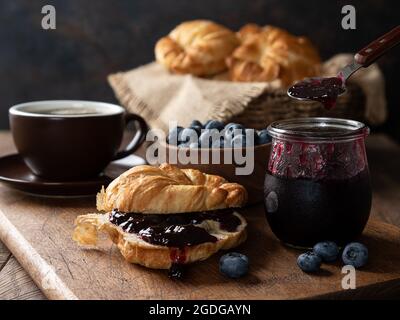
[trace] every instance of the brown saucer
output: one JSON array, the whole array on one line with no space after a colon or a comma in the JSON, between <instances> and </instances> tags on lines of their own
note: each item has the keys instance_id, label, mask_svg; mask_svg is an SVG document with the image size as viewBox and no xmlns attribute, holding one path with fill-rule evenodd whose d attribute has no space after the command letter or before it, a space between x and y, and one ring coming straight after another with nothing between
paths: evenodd
<instances>
[{"instance_id":1,"label":"brown saucer","mask_svg":"<svg viewBox=\"0 0 400 320\"><path fill-rule=\"evenodd\" d=\"M0 157L0 181L9 187L16 190L40 196L62 197L69 196L87 196L96 194L100 190L103 185L106 186L110 183L112 179L105 175L100 175L97 177L89 180L77 181L50 181L33 175L22 159L20 155L16 154Z\"/></svg>"}]
</instances>

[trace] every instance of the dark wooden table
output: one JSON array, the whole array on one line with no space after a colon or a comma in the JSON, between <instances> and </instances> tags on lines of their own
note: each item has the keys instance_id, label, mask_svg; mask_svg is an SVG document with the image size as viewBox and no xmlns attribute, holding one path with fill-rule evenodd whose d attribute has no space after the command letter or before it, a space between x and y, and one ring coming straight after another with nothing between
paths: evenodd
<instances>
[{"instance_id":1,"label":"dark wooden table","mask_svg":"<svg viewBox=\"0 0 400 320\"><path fill-rule=\"evenodd\" d=\"M373 191L373 213L375 217L393 225L400 226L400 171L398 167L400 163L400 146L397 144L386 135L373 135L368 138L367 144L367 148L372 179ZM0 241L0 299L45 299L45 297L13 256L4 245ZM15 151L10 134L7 132L0 132L0 155L10 154Z\"/></svg>"}]
</instances>

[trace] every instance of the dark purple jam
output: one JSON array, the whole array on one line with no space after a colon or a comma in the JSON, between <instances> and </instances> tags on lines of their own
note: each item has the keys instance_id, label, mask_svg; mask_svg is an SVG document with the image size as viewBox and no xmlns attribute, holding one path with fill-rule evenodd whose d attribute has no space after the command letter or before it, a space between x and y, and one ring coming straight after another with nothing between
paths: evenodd
<instances>
[{"instance_id":1,"label":"dark purple jam","mask_svg":"<svg viewBox=\"0 0 400 320\"><path fill-rule=\"evenodd\" d=\"M179 249L181 248L170 248L170 252L171 266L168 273L169 278L176 280L179 280L183 278L184 272L184 264L186 261L186 250L185 248Z\"/></svg>"},{"instance_id":2,"label":"dark purple jam","mask_svg":"<svg viewBox=\"0 0 400 320\"><path fill-rule=\"evenodd\" d=\"M241 223L240 219L234 215L232 209L227 209L204 212L183 213L175 214L151 214L129 213L124 213L114 209L110 215L110 222L121 227L125 232L137 234L141 239L151 244L179 248L183 248L187 246L193 246L207 242L216 242L217 238L208 233L207 230L196 225L206 220L211 220L219 222L221 229L230 232L234 232Z\"/></svg>"},{"instance_id":3,"label":"dark purple jam","mask_svg":"<svg viewBox=\"0 0 400 320\"><path fill-rule=\"evenodd\" d=\"M177 247L192 246L207 242L216 242L218 239L211 235L203 228L192 225L166 225L160 224L162 225L150 226L139 231L138 235L145 241L155 245L161 245L171 247Z\"/></svg>"},{"instance_id":4,"label":"dark purple jam","mask_svg":"<svg viewBox=\"0 0 400 320\"><path fill-rule=\"evenodd\" d=\"M314 78L306 79L297 83L289 88L288 92L289 96L296 98L312 100L321 102L324 106L328 110L334 107L336 103L337 97L345 91L345 89L342 78L336 77L330 77L328 78Z\"/></svg>"},{"instance_id":5,"label":"dark purple jam","mask_svg":"<svg viewBox=\"0 0 400 320\"><path fill-rule=\"evenodd\" d=\"M324 143L320 143L297 141L288 141L275 139L272 144L270 157L268 165L268 171L273 175L295 179L295 178L338 180L348 178L356 175L367 167L367 162L365 154L365 147L363 138L359 138L351 141L338 143L330 142Z\"/></svg>"},{"instance_id":6,"label":"dark purple jam","mask_svg":"<svg viewBox=\"0 0 400 320\"><path fill-rule=\"evenodd\" d=\"M358 237L364 229L369 216L371 205L371 188L369 179L368 166L365 155L365 149L363 137L349 141L320 143L298 141L274 140L272 148L264 186L266 217L272 230L279 239L288 244L305 247L311 247L317 242L329 240L344 244Z\"/></svg>"},{"instance_id":7,"label":"dark purple jam","mask_svg":"<svg viewBox=\"0 0 400 320\"><path fill-rule=\"evenodd\" d=\"M168 276L172 279L177 280L182 279L182 278L184 274L184 265L179 263L172 263L172 264L168 272Z\"/></svg>"},{"instance_id":8,"label":"dark purple jam","mask_svg":"<svg viewBox=\"0 0 400 320\"><path fill-rule=\"evenodd\" d=\"M327 240L334 241L341 246L356 239L362 232L367 222L370 213L371 203L371 188L367 166L362 171L354 176L348 177L315 179L280 177L267 172L264 189L266 217L273 232L283 243L304 247L311 247L318 242Z\"/></svg>"}]
</instances>

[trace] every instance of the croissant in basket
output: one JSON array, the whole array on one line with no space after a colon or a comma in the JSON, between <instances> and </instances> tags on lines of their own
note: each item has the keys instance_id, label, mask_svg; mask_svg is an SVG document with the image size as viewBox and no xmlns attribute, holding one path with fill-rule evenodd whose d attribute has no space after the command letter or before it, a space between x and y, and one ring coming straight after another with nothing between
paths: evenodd
<instances>
[{"instance_id":1,"label":"croissant in basket","mask_svg":"<svg viewBox=\"0 0 400 320\"><path fill-rule=\"evenodd\" d=\"M184 74L190 74L198 76L208 76L216 74L223 71L227 68L225 60L240 43L235 33L225 27L210 21L204 20L195 20L182 23L172 30L169 35L160 39L157 43L155 49L156 60L170 71L175 73Z\"/></svg>"},{"instance_id":2,"label":"croissant in basket","mask_svg":"<svg viewBox=\"0 0 400 320\"><path fill-rule=\"evenodd\" d=\"M241 41L241 45L233 51L232 55L227 58L227 64L229 68L230 79L234 81L252 82L250 81L267 82L279 79L284 87L288 86L294 82L301 79L318 75L320 71L320 58L317 50L307 38L303 37L297 37L282 29L272 26L260 27L254 24L250 24L243 27L238 33L238 37Z\"/></svg>"}]
</instances>

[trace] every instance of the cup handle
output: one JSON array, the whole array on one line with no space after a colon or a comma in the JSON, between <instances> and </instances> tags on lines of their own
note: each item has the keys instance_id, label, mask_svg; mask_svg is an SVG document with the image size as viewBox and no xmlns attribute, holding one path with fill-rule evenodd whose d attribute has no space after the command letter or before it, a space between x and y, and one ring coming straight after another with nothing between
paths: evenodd
<instances>
[{"instance_id":1,"label":"cup handle","mask_svg":"<svg viewBox=\"0 0 400 320\"><path fill-rule=\"evenodd\" d=\"M117 153L113 158L113 160L117 160L125 157L131 154L137 150L141 145L144 141L147 133L148 131L148 126L144 119L141 117L135 114L130 113L126 113L125 116L125 127L128 123L132 122L136 122L139 126L139 128L132 139L126 147L122 150L118 152Z\"/></svg>"}]
</instances>

